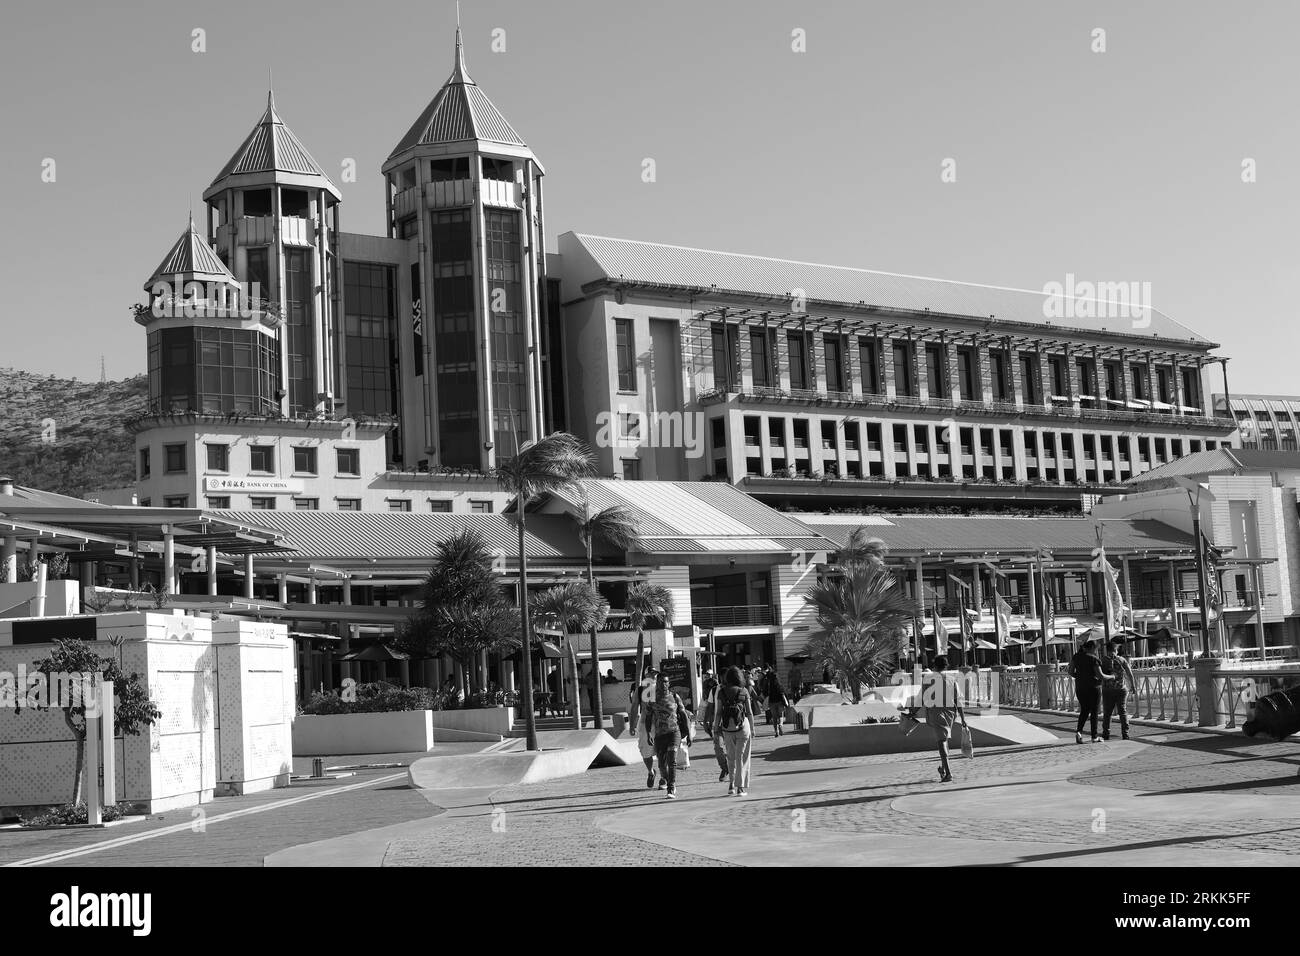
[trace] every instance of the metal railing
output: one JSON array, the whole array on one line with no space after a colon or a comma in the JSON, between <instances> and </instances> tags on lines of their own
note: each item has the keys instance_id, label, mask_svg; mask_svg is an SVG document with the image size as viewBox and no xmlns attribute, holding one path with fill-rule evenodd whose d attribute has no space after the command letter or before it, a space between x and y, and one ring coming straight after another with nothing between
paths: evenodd
<instances>
[{"instance_id":1,"label":"metal railing","mask_svg":"<svg viewBox=\"0 0 1300 956\"><path fill-rule=\"evenodd\" d=\"M704 606L692 608L692 624L705 627L722 627L770 625L773 619L772 610L769 605L742 605L738 606Z\"/></svg>"}]
</instances>

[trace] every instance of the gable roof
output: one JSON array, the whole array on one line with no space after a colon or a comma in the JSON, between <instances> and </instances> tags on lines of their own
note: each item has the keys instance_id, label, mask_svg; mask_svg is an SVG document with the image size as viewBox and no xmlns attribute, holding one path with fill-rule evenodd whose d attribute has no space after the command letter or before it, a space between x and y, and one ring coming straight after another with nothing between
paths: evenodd
<instances>
[{"instance_id":1,"label":"gable roof","mask_svg":"<svg viewBox=\"0 0 1300 956\"><path fill-rule=\"evenodd\" d=\"M273 93L268 92L268 103L265 113L202 195L205 200L222 188L226 180L241 176L258 176L286 174L290 176L317 178L324 181L318 185L324 188L336 199L341 199L341 193L290 128L286 126L275 110Z\"/></svg>"},{"instance_id":2,"label":"gable roof","mask_svg":"<svg viewBox=\"0 0 1300 956\"><path fill-rule=\"evenodd\" d=\"M1014 554L1034 553L1040 548L1067 554L1089 555L1096 546L1095 523L1090 517L911 515L808 515L800 515L804 524L843 547L852 529L864 525L870 535L884 540L892 556ZM1108 554L1192 551L1192 536L1161 522L1147 519L1107 520L1104 535Z\"/></svg>"},{"instance_id":3,"label":"gable roof","mask_svg":"<svg viewBox=\"0 0 1300 956\"><path fill-rule=\"evenodd\" d=\"M1091 318L1077 314L1085 304L1094 312L1111 309L1116 303L954 281L811 263L568 232L561 240L561 252L567 263L584 252L590 272L578 281L600 280L789 299L797 289L809 300L900 312L966 317L985 322L991 319L1059 329L1165 338L1207 347L1214 344L1156 309L1149 309L1150 324L1138 330L1127 317ZM1067 317L1049 320L1049 313L1062 310Z\"/></svg>"},{"instance_id":4,"label":"gable roof","mask_svg":"<svg viewBox=\"0 0 1300 956\"><path fill-rule=\"evenodd\" d=\"M452 74L389 155L387 163L408 150L424 145L480 141L526 147L525 142L481 89L469 76L465 66L459 26L456 33L456 60Z\"/></svg>"},{"instance_id":5,"label":"gable roof","mask_svg":"<svg viewBox=\"0 0 1300 956\"><path fill-rule=\"evenodd\" d=\"M592 479L579 482L574 488L554 495L573 512L582 512L584 495L593 513L615 505L627 509L636 527L636 540L630 551L646 554L769 553L824 551L833 544L804 524L760 502L739 489L721 482L627 481L611 479Z\"/></svg>"},{"instance_id":6,"label":"gable roof","mask_svg":"<svg viewBox=\"0 0 1300 956\"><path fill-rule=\"evenodd\" d=\"M1213 450L1194 453L1181 457L1130 479L1127 484L1134 487L1170 482L1172 478L1220 474L1239 475L1254 472L1264 472L1300 470L1300 452L1259 449L1230 448L1221 447Z\"/></svg>"}]
</instances>

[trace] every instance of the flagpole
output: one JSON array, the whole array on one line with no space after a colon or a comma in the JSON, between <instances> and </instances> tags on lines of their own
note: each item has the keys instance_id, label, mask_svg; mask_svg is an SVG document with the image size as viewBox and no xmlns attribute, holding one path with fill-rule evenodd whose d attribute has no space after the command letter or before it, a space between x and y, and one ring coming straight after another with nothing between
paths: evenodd
<instances>
[{"instance_id":1,"label":"flagpole","mask_svg":"<svg viewBox=\"0 0 1300 956\"><path fill-rule=\"evenodd\" d=\"M1042 659L1045 664L1048 660L1047 601L1045 574L1043 567L1042 553L1041 548L1037 553L1036 560L1039 582L1039 606L1038 610L1040 622L1040 631L1042 642Z\"/></svg>"},{"instance_id":2,"label":"flagpole","mask_svg":"<svg viewBox=\"0 0 1300 956\"><path fill-rule=\"evenodd\" d=\"M1106 566L1108 562L1105 552L1103 540L1103 524L1099 521L1096 526L1097 541L1100 552L1100 570L1102 582L1103 600L1103 630L1105 647L1109 648L1111 633L1110 629L1111 621L1111 610L1108 577L1106 571Z\"/></svg>"}]
</instances>

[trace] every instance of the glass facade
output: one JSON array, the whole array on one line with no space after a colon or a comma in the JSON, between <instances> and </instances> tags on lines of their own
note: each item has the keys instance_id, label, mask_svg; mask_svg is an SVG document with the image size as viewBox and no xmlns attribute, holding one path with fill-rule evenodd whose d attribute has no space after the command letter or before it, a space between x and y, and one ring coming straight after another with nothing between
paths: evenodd
<instances>
[{"instance_id":1,"label":"glass facade","mask_svg":"<svg viewBox=\"0 0 1300 956\"><path fill-rule=\"evenodd\" d=\"M350 413L368 415L385 415L398 413L398 362L396 326L395 279L393 268L385 265L357 262L344 262L345 337L347 368L347 408Z\"/></svg>"},{"instance_id":2,"label":"glass facade","mask_svg":"<svg viewBox=\"0 0 1300 956\"><path fill-rule=\"evenodd\" d=\"M518 212L488 208L484 213L488 302L491 336L490 347L491 361L490 378L493 400L493 438L499 458L514 456L521 444L529 439L527 387L528 383L527 337L525 333L525 289L522 279L520 217Z\"/></svg>"},{"instance_id":3,"label":"glass facade","mask_svg":"<svg viewBox=\"0 0 1300 956\"><path fill-rule=\"evenodd\" d=\"M479 404L477 352L473 324L473 253L469 209L435 213L432 218L430 251L431 255L433 306L433 360L437 394L437 441L440 463L445 466L478 467L481 463L479 440Z\"/></svg>"},{"instance_id":4,"label":"glass facade","mask_svg":"<svg viewBox=\"0 0 1300 956\"><path fill-rule=\"evenodd\" d=\"M286 340L288 351L288 389L291 414L307 414L314 410L316 403L316 391L314 385L314 350L311 257L311 251L306 249L285 248L285 264Z\"/></svg>"},{"instance_id":5,"label":"glass facade","mask_svg":"<svg viewBox=\"0 0 1300 956\"><path fill-rule=\"evenodd\" d=\"M186 327L150 332L148 367L151 407L160 412L194 411L220 413L239 411L257 414L273 414L277 409L274 394L278 377L278 348L274 339L255 330Z\"/></svg>"}]
</instances>

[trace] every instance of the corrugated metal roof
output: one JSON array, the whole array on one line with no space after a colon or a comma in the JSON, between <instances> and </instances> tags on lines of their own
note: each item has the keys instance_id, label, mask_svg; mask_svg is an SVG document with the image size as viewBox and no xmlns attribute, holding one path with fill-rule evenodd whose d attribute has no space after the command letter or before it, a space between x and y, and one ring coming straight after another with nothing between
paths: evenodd
<instances>
[{"instance_id":1,"label":"corrugated metal roof","mask_svg":"<svg viewBox=\"0 0 1300 956\"><path fill-rule=\"evenodd\" d=\"M789 297L800 289L807 299L891 310L1009 321L1077 330L1119 333L1176 339L1209 345L1209 341L1156 309L1150 309L1150 325L1135 329L1132 319L1124 316L1105 318L1076 317L1078 304L1105 305L1112 304L1050 295L1040 292L889 273L575 233L575 237L608 279L770 296ZM1049 319L1049 304L1066 306L1065 318Z\"/></svg>"},{"instance_id":2,"label":"corrugated metal roof","mask_svg":"<svg viewBox=\"0 0 1300 956\"><path fill-rule=\"evenodd\" d=\"M797 550L824 550L829 542L800 522L760 502L731 485L719 482L626 481L606 479L593 479L580 482L575 489L557 494L572 507L581 508L584 492L593 511L619 505L629 511L637 527L637 541L632 550L652 554L692 553L736 551L787 552Z\"/></svg>"},{"instance_id":3,"label":"corrugated metal roof","mask_svg":"<svg viewBox=\"0 0 1300 956\"><path fill-rule=\"evenodd\" d=\"M504 550L507 559L518 552L518 532L516 522L510 516L495 514L423 514L404 512L343 512L261 510L253 511L218 511L213 513L273 529L285 535L285 544L298 550L298 558L343 561L351 559L423 559L432 557L439 543L468 528L480 533L491 550ZM567 558L584 561L585 551L579 541L573 521L564 516L529 515L525 540L529 560Z\"/></svg>"},{"instance_id":4,"label":"corrugated metal roof","mask_svg":"<svg viewBox=\"0 0 1300 956\"><path fill-rule=\"evenodd\" d=\"M268 94L267 109L257 124L214 179L205 195L228 177L246 174L269 173L287 173L321 178L329 191L337 198L342 197L340 192L291 129L286 126L276 112L272 95Z\"/></svg>"},{"instance_id":5,"label":"corrugated metal roof","mask_svg":"<svg viewBox=\"0 0 1300 956\"><path fill-rule=\"evenodd\" d=\"M205 239L198 234L191 215L188 226L147 281L144 288L148 289L159 279L170 281L179 274L183 280L208 281L237 285L237 280Z\"/></svg>"},{"instance_id":6,"label":"corrugated metal roof","mask_svg":"<svg viewBox=\"0 0 1300 956\"><path fill-rule=\"evenodd\" d=\"M390 154L390 159L418 145L480 141L522 146L527 145L487 96L469 76L465 68L462 47L458 30L456 45L456 65L451 75Z\"/></svg>"},{"instance_id":7,"label":"corrugated metal roof","mask_svg":"<svg viewBox=\"0 0 1300 956\"><path fill-rule=\"evenodd\" d=\"M1218 449L1190 454L1144 473L1131 480L1127 484L1135 487L1182 476L1188 477L1213 474L1242 474L1254 471L1261 472L1300 470L1300 452L1263 449Z\"/></svg>"},{"instance_id":8,"label":"corrugated metal roof","mask_svg":"<svg viewBox=\"0 0 1300 956\"><path fill-rule=\"evenodd\" d=\"M1056 552L1087 554L1096 546L1095 523L1088 517L1027 517L924 515L879 515L887 524L872 522L871 535L885 541L892 555L911 555L942 552L946 555L1004 552L1028 552L1043 548ZM1191 536L1156 520L1106 521L1104 540L1108 552L1163 551L1191 549ZM854 526L835 516L833 521L824 521L819 515L804 515L803 523L842 546Z\"/></svg>"}]
</instances>

